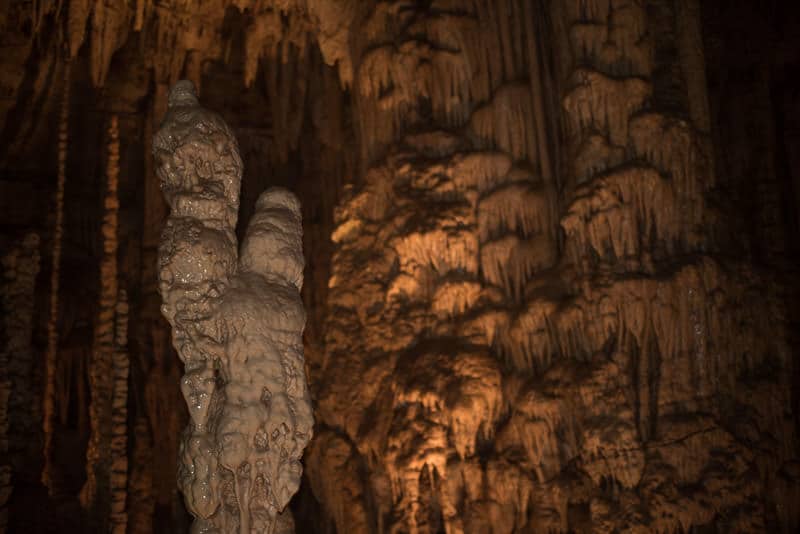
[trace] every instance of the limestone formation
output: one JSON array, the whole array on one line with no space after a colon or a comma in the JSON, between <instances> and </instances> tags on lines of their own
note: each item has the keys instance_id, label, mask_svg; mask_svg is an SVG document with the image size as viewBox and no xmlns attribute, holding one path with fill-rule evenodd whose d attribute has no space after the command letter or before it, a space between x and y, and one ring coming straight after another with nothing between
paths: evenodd
<instances>
[{"instance_id":1,"label":"limestone formation","mask_svg":"<svg viewBox=\"0 0 800 534\"><path fill-rule=\"evenodd\" d=\"M112 360L113 376L112 421L112 434L110 446L111 452L111 493L110 520L112 527L112 534L126 534L128 522L127 503L128 467L129 463L127 450L128 438L127 416L128 384L130 363L127 349L128 341L128 316L129 308L127 293L124 289L119 289L116 308L114 351Z\"/></svg>"},{"instance_id":2,"label":"limestone formation","mask_svg":"<svg viewBox=\"0 0 800 534\"><path fill-rule=\"evenodd\" d=\"M781 325L762 321L774 316L768 282L749 267L717 254L712 237L719 235L717 213L707 202L716 181L703 121L704 95L673 80L696 124L664 109L679 97L656 87L654 69L693 69L697 63L668 65L654 48L663 31L641 2L500 2L436 2L437 10L384 1L365 16L354 63L355 120L368 135L361 149L367 170L337 210L325 345L318 395L319 418L323 426L308 459L313 489L340 532L680 532L713 524L726 531L759 532L778 524L788 532L798 519L770 497L778 481L796 489L796 431L791 417L793 364ZM553 63L539 57L548 47ZM774 416L759 416L768 404ZM344 492L325 479L339 480Z\"/></svg>"},{"instance_id":3,"label":"limestone formation","mask_svg":"<svg viewBox=\"0 0 800 534\"><path fill-rule=\"evenodd\" d=\"M78 511L75 481L87 467L97 501L109 503L115 531L187 532L192 511L197 532L288 530L325 534L514 534L608 532L796 532L800 526L800 276L800 102L795 71L800 62L800 3L693 0L71 0L0 0L0 249L34 229L53 250L52 291L43 374L46 481L52 490L47 528L37 529L29 509L44 495L35 461L15 473L10 526L21 532L54 531ZM119 274L130 300L130 358L90 356L93 333L109 339L111 300L96 310L97 267L110 265L100 249L101 206L105 180L103 131L109 114L119 115ZM90 437L87 375L94 390L115 381L113 401L93 406ZM34 347L45 347L45 315L35 322ZM260 195L272 183L289 188L302 202L277 189ZM34 311L49 307L39 287ZM301 479L290 513L284 505ZM307 441L302 479L297 462ZM88 439L91 461L78 457ZM312 440L309 394L315 399Z\"/></svg>"},{"instance_id":4,"label":"limestone formation","mask_svg":"<svg viewBox=\"0 0 800 534\"><path fill-rule=\"evenodd\" d=\"M4 346L0 347L0 533L7 532L9 516L8 503L13 491L14 478L18 476L25 459L27 448L36 441L35 414L36 395L32 388L34 368L34 356L32 344L32 334L34 326L34 290L40 266L39 246L41 241L37 234L29 233L2 258L3 279L0 285L4 318L1 331L5 340Z\"/></svg>"},{"instance_id":5,"label":"limestone formation","mask_svg":"<svg viewBox=\"0 0 800 534\"><path fill-rule=\"evenodd\" d=\"M103 222L101 229L103 247L100 265L100 289L97 315L94 327L91 357L88 368L91 399L89 407L90 433L86 456L86 482L81 492L81 503L87 513L91 527L98 530L108 530L111 523L112 508L113 466L114 403L115 387L127 387L125 382L115 380L114 356L115 352L115 333L118 298L118 265L117 256L119 244L118 230L119 216L118 180L119 176L119 140L118 119L115 115L110 118L107 134L106 188L103 206Z\"/></svg>"},{"instance_id":6,"label":"limestone formation","mask_svg":"<svg viewBox=\"0 0 800 534\"><path fill-rule=\"evenodd\" d=\"M173 343L186 369L180 385L192 419L181 441L179 485L194 519L194 532L282 532L288 520L283 510L299 487L302 471L299 460L312 435L313 420L304 369L302 338L305 316L299 293L302 285L303 265L300 205L295 196L283 189L270 189L260 195L239 252L234 231L238 213L242 165L235 137L219 116L200 107L192 82L180 81L170 91L168 112L153 144L162 189L171 209L160 247L160 290L164 303L161 309L173 328Z\"/></svg>"},{"instance_id":7,"label":"limestone formation","mask_svg":"<svg viewBox=\"0 0 800 534\"><path fill-rule=\"evenodd\" d=\"M47 327L47 344L44 364L43 423L44 447L44 462L41 479L51 494L56 490L52 463L54 426L56 407L56 374L58 343L59 338L58 334L59 296L64 215L64 199L66 180L66 169L68 150L70 83L71 64L67 62L59 116L58 135L58 160L55 208L55 223L53 231L53 244L51 260L49 312Z\"/></svg>"}]
</instances>

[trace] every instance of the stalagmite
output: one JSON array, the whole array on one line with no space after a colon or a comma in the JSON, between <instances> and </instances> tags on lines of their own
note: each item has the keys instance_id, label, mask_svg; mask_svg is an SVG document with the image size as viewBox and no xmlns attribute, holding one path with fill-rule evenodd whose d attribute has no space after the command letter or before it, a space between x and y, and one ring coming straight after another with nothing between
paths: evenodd
<instances>
[{"instance_id":1,"label":"stalagmite","mask_svg":"<svg viewBox=\"0 0 800 534\"><path fill-rule=\"evenodd\" d=\"M70 82L71 62L65 64L65 73L58 128L58 161L52 253L50 271L50 293L47 328L47 343L45 355L44 372L43 412L44 460L42 479L51 495L57 490L52 456L55 418L57 357L59 337L58 331L60 274L64 219L64 198L69 135Z\"/></svg>"},{"instance_id":2,"label":"stalagmite","mask_svg":"<svg viewBox=\"0 0 800 534\"><path fill-rule=\"evenodd\" d=\"M3 330L5 344L0 351L0 532L6 533L9 517L8 503L13 490L14 473L19 470L24 461L25 451L34 437L32 429L34 420L29 415L36 402L32 388L33 378L33 356L32 339L34 312L34 290L40 265L39 248L40 240L38 234L29 233L2 258L3 275L2 286L2 308L4 313Z\"/></svg>"},{"instance_id":3,"label":"stalagmite","mask_svg":"<svg viewBox=\"0 0 800 534\"><path fill-rule=\"evenodd\" d=\"M173 342L186 369L181 385L192 419L182 441L179 486L195 519L195 531L248 532L274 532L291 519L282 511L299 486L302 469L299 459L312 434L313 422L303 363L302 331L306 319L299 294L302 283L303 263L299 203L289 191L271 188L259 197L239 254L233 232L237 219L242 168L237 142L224 122L215 114L200 108L192 82L180 81L170 91L168 112L153 144L158 171L171 212L160 244L160 290L164 303L161 309L173 328Z\"/></svg>"},{"instance_id":4,"label":"stalagmite","mask_svg":"<svg viewBox=\"0 0 800 534\"><path fill-rule=\"evenodd\" d=\"M111 496L111 510L110 514L111 530L113 534L126 534L128 518L126 503L128 477L127 434L128 430L127 416L129 362L127 349L128 339L128 303L127 294L124 289L119 289L116 307L115 330L115 343L112 363L113 373L112 424L111 451L111 482L110 486Z\"/></svg>"},{"instance_id":5,"label":"stalagmite","mask_svg":"<svg viewBox=\"0 0 800 534\"><path fill-rule=\"evenodd\" d=\"M111 510L113 423L113 406L115 335L115 317L118 293L118 272L117 261L118 239L117 235L119 202L118 197L119 155L118 118L113 114L107 132L108 137L106 177L107 178L102 229L103 254L100 265L100 287L97 317L94 326L92 353L88 369L91 398L89 410L90 418L90 435L87 447L87 479L81 492L81 503L88 515L89 520L93 528L105 530L109 528Z\"/></svg>"},{"instance_id":6,"label":"stalagmite","mask_svg":"<svg viewBox=\"0 0 800 534\"><path fill-rule=\"evenodd\" d=\"M154 449L146 417L139 416L134 425L132 450L130 456L130 475L128 479L128 498L127 502L128 530L131 534L150 534L153 529L153 516L155 505L153 477L152 469Z\"/></svg>"}]
</instances>

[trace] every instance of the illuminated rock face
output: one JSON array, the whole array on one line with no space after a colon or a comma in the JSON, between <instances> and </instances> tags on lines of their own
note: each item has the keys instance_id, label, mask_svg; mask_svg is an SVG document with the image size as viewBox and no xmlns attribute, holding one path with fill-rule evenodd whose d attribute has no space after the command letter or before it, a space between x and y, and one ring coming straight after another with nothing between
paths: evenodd
<instances>
[{"instance_id":1,"label":"illuminated rock face","mask_svg":"<svg viewBox=\"0 0 800 534\"><path fill-rule=\"evenodd\" d=\"M200 108L191 82L180 82L171 90L167 115L153 143L163 191L172 210L160 246L160 290L164 303L161 309L173 328L173 343L186 368L181 386L192 420L184 434L180 454L179 486L195 519L194 532L251 533L292 531L290 514L280 514L299 486L302 470L299 460L312 434L313 421L304 370L302 336L306 316L300 299L303 265L300 204L290 192L273 188L260 195L239 254L234 231L237 217L242 166L235 138L219 116Z\"/></svg>"},{"instance_id":2,"label":"illuminated rock face","mask_svg":"<svg viewBox=\"0 0 800 534\"><path fill-rule=\"evenodd\" d=\"M689 101L687 113L672 113L654 70L688 66L656 64L656 42L662 30L641 2L547 1L548 13L503 0L477 3L475 10L437 1L435 11L401 2L383 2L363 20L362 55L354 58L355 119L367 134L362 148L367 172L338 208L323 365L316 385L321 428L307 460L314 492L340 532L678 532L709 525L724 531L751 532L797 528L797 514L782 495L798 495L797 439L792 415L792 360L783 323L764 320L784 315L772 300L777 290L750 266L719 255L715 240L725 229L707 201L715 184L703 113L705 94L678 87Z\"/></svg>"}]
</instances>

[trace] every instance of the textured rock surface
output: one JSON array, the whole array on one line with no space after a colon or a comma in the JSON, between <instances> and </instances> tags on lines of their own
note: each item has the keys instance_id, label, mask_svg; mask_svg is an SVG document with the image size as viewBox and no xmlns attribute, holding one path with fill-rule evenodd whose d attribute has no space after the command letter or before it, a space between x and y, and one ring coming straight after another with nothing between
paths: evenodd
<instances>
[{"instance_id":1,"label":"textured rock surface","mask_svg":"<svg viewBox=\"0 0 800 534\"><path fill-rule=\"evenodd\" d=\"M302 472L299 460L312 435L313 420L304 369L302 337L306 316L300 299L303 265L300 205L295 196L283 189L268 189L259 198L238 255L234 230L237 218L242 165L236 140L224 122L216 115L199 107L192 82L179 81L170 92L168 112L153 144L162 188L171 209L160 247L160 289L164 302L162 310L173 328L173 343L186 368L180 385L192 419L181 443L179 485L195 518L194 532L267 532L292 530L285 515L280 515L299 486Z\"/></svg>"},{"instance_id":2,"label":"textured rock surface","mask_svg":"<svg viewBox=\"0 0 800 534\"><path fill-rule=\"evenodd\" d=\"M36 420L36 396L32 387L34 358L32 346L32 336L34 324L34 292L40 265L39 245L41 240L37 234L31 233L14 246L2 259L3 278L2 283L2 308L4 313L3 330L4 344L0 350L0 459L0 532L7 532L9 513L8 505L15 481L27 460L27 450L31 443L37 441Z\"/></svg>"},{"instance_id":3,"label":"textured rock surface","mask_svg":"<svg viewBox=\"0 0 800 534\"><path fill-rule=\"evenodd\" d=\"M368 133L365 178L340 205L336 222L324 360L319 376L320 443L311 449L309 470L314 490L341 532L365 530L381 532L678 532L711 525L726 531L793 530L798 516L772 497L784 483L796 488L797 440L792 411L792 358L783 324L763 319L784 316L771 298L780 290L750 266L718 254L719 214L706 202L715 180L705 129L706 94L667 74L697 64L659 52L669 28L657 26L664 4L627 2L549 2L545 13L517 2L475 2L474 11L440 1L434 11L385 1L366 16L365 28L392 28L392 46L378 30L365 32L364 53L355 60L356 119ZM536 56L551 46L556 70ZM495 21L485 33L477 21ZM326 479L342 480L346 492ZM558 108L540 103L557 98Z\"/></svg>"},{"instance_id":4,"label":"textured rock surface","mask_svg":"<svg viewBox=\"0 0 800 534\"><path fill-rule=\"evenodd\" d=\"M193 1L0 0L0 250L32 230L42 236L45 275L62 281L49 329L45 387L46 438L55 491L45 498L35 461L15 470L11 531L88 531L76 499L87 469L84 451L91 430L88 396L93 334L108 327L96 309L105 181L105 130L111 115L119 116L119 272L130 297L127 521L130 532L186 532L190 521L176 484L179 442L185 445L179 479L196 511L215 487L223 504L199 530L225 518L238 522L237 492L252 495L260 483L224 466L252 453L241 441L264 447L266 434L220 416L263 410L250 389L252 372L265 359L229 360L227 349L247 355L262 339L297 319L290 312L264 318L246 308L275 285L290 289L297 279L298 257L267 265L259 252L268 242L245 234L248 227L286 233L274 207L255 201L269 185L285 185L302 199L305 311L304 352L317 425L306 455L304 482L290 506L299 531L320 534L375 532L793 532L798 529L800 394L800 294L796 291L800 261L800 114L798 86L800 3L711 0L282 0ZM194 81L206 107L218 111L231 131L217 136L223 155L186 127L183 147L159 136L173 211L174 260L161 281L172 284L174 331L160 313L158 246L168 213L151 153L155 130L168 108L170 85L182 77ZM194 430L180 387L184 369L170 342L172 332L187 366L184 389L203 431ZM241 169L241 207L222 179ZM34 325L34 353L45 344L44 315ZM203 451L219 438L230 443L224 458ZM284 281L265 281L256 272L267 268L284 272ZM121 486L122 453L112 453L112 474ZM238 139L240 159L224 152L231 132ZM121 492L115 491L111 510L120 523ZM38 287L35 316L48 307ZM110 443L122 445L117 423ZM287 514L274 529L291 528Z\"/></svg>"},{"instance_id":5,"label":"textured rock surface","mask_svg":"<svg viewBox=\"0 0 800 534\"><path fill-rule=\"evenodd\" d=\"M112 534L126 534L128 526L127 497L128 493L128 427L127 423L128 385L130 366L128 350L128 333L129 307L126 289L119 289L116 306L114 352L112 361L113 375L112 422L112 435L110 444L111 460L110 475L111 489L110 520Z\"/></svg>"},{"instance_id":6,"label":"textured rock surface","mask_svg":"<svg viewBox=\"0 0 800 534\"><path fill-rule=\"evenodd\" d=\"M112 438L114 431L113 408L116 384L123 388L128 385L116 383L114 374L115 334L118 292L119 202L118 194L119 164L119 133L117 116L112 116L107 132L107 160L106 173L107 183L103 205L103 222L101 229L103 254L100 263L100 288L92 346L92 351L88 366L90 398L89 411L90 434L86 455L86 481L80 495L82 504L89 518L90 528L103 531L109 530L111 522L113 477L112 472L113 464Z\"/></svg>"}]
</instances>

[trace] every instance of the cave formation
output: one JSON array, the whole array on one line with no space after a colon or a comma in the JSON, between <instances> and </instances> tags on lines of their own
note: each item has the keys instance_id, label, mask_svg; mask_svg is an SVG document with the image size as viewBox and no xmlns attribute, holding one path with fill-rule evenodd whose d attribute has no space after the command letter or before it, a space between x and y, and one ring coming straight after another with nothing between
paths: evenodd
<instances>
[{"instance_id":1,"label":"cave formation","mask_svg":"<svg viewBox=\"0 0 800 534\"><path fill-rule=\"evenodd\" d=\"M192 420L183 394L203 381L227 392L231 411L267 401L247 387L271 350L299 352L300 311L306 309L302 351L315 427L291 429L304 454L301 486L283 513L298 533L477 534L619 532L663 533L796 532L800 527L800 296L797 276L800 236L800 6L778 0L279 0L225 2L4 0L0 5L0 403L0 532L189 532L198 509L181 443ZM165 174L162 127L175 83L191 80L204 107L220 116L238 146L236 201L227 196L225 236L232 262L222 275L240 297L214 311L218 323L245 324L243 338L292 325L278 349L245 346L254 360L234 375L208 368L172 345L188 325L200 344L214 336L175 317L165 271L180 272L158 249L183 208ZM263 265L262 227L292 228L302 220L302 259L282 250ZM232 467L212 470L224 499L207 504L224 515L238 505ZM250 423L242 450L264 450L270 438ZM300 300L270 300L269 284L300 292ZM188 157L199 173L214 166Z\"/></svg>"}]
</instances>

